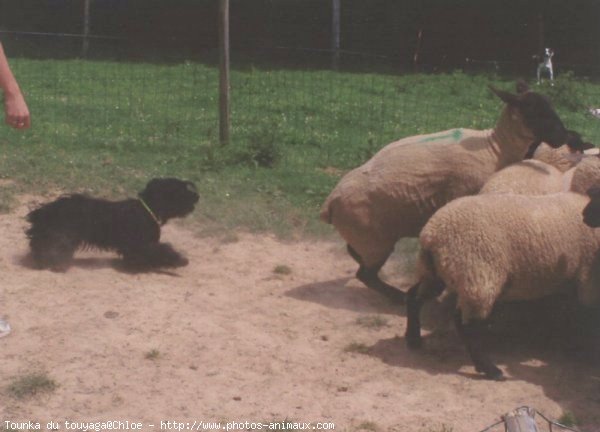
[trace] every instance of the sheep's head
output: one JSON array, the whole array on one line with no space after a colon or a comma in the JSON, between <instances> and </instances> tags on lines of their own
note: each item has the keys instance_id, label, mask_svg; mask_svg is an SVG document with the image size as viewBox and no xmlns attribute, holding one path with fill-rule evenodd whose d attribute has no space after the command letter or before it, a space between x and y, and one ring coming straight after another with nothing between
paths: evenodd
<instances>
[{"instance_id":1,"label":"sheep's head","mask_svg":"<svg viewBox=\"0 0 600 432\"><path fill-rule=\"evenodd\" d=\"M534 158L551 165L563 172L564 172L575 166L584 159L589 151L589 155L595 154L589 150L597 148L589 142L584 142L580 134L572 130L567 130L567 143L557 148L553 148L545 143L532 143L524 159Z\"/></svg>"},{"instance_id":2,"label":"sheep's head","mask_svg":"<svg viewBox=\"0 0 600 432\"><path fill-rule=\"evenodd\" d=\"M575 155L579 161L577 162L570 181L570 191L584 195L589 191L589 189L595 186L600 186L600 157L596 155L578 154L580 155Z\"/></svg>"},{"instance_id":3,"label":"sheep's head","mask_svg":"<svg viewBox=\"0 0 600 432\"><path fill-rule=\"evenodd\" d=\"M490 88L500 99L512 108L517 109L524 124L533 134L536 142L545 142L555 148L567 142L567 132L562 122L549 101L546 97L530 90L525 82L519 81L517 84L517 94L513 94L490 86Z\"/></svg>"},{"instance_id":4,"label":"sheep's head","mask_svg":"<svg viewBox=\"0 0 600 432\"><path fill-rule=\"evenodd\" d=\"M590 226L595 228L600 227L600 186L595 186L591 188L587 192L591 199L587 206L583 209L583 217L584 223Z\"/></svg>"}]
</instances>

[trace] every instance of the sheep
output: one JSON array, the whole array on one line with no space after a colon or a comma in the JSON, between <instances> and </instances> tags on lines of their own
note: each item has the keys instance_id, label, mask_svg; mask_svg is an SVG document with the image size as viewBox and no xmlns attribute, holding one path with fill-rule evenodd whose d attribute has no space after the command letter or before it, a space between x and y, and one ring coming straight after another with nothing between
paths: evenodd
<instances>
[{"instance_id":1,"label":"sheep","mask_svg":"<svg viewBox=\"0 0 600 432\"><path fill-rule=\"evenodd\" d=\"M587 156L582 159L575 169L571 170L573 173L570 182L570 190L585 195L589 190L589 189L600 184L600 155L594 156ZM568 172L564 174L570 173Z\"/></svg>"},{"instance_id":2,"label":"sheep","mask_svg":"<svg viewBox=\"0 0 600 432\"><path fill-rule=\"evenodd\" d=\"M511 165L493 174L480 190L480 194L487 193L510 193L538 195L571 190L572 178L575 172L575 168L579 162L595 153L597 149L593 144L583 142L580 135L576 132L568 130L567 144L554 148L545 143L531 145L529 152L532 158ZM579 169L580 175L585 175L583 169L588 165L584 164L583 168Z\"/></svg>"},{"instance_id":3,"label":"sheep","mask_svg":"<svg viewBox=\"0 0 600 432\"><path fill-rule=\"evenodd\" d=\"M479 192L480 194L499 193L531 194L532 195L545 194L563 191L566 187L563 172L550 164L534 159L529 159L524 161L513 164L499 171L490 177Z\"/></svg>"},{"instance_id":4,"label":"sheep","mask_svg":"<svg viewBox=\"0 0 600 432\"><path fill-rule=\"evenodd\" d=\"M487 194L460 198L444 206L427 222L420 235L420 250L417 265L418 281L407 293L407 317L406 342L413 349L421 345L419 310L425 301L444 292L456 294L457 300L456 327L465 344L477 371L483 373L487 379L503 380L503 372L492 363L482 346L485 336L485 323L495 303L500 301L533 300L570 290L575 281L579 303L590 306L600 303L600 230L595 231L584 223L581 214L590 200L584 193L590 186L600 182L600 157L590 157L581 162L573 176L572 191L545 195Z\"/></svg>"},{"instance_id":5,"label":"sheep","mask_svg":"<svg viewBox=\"0 0 600 432\"><path fill-rule=\"evenodd\" d=\"M587 156L579 151L575 152L569 149L568 145L564 145L554 150L542 142L541 160L537 160L538 150L534 155L534 159L525 160L511 165L493 174L480 190L479 194L494 193L510 193L535 195L552 193L570 190L573 176L575 172L575 166Z\"/></svg>"},{"instance_id":6,"label":"sheep","mask_svg":"<svg viewBox=\"0 0 600 432\"><path fill-rule=\"evenodd\" d=\"M566 145L554 149L546 143L540 142L535 142L531 144L524 159L529 159L534 158L554 165L560 169L562 156L563 155L576 152L577 153L583 153L596 147L592 143L584 142L582 136L577 132L573 130L567 130L567 136ZM563 171L567 169L566 167Z\"/></svg>"},{"instance_id":7,"label":"sheep","mask_svg":"<svg viewBox=\"0 0 600 432\"><path fill-rule=\"evenodd\" d=\"M551 165L563 172L571 168L577 163L573 158L573 154L580 154L588 152L592 149L597 150L594 145L588 142L584 142L580 134L572 130L567 130L567 137L566 144L557 148L552 148L549 144L537 142L532 143L524 159L534 159L542 161Z\"/></svg>"},{"instance_id":8,"label":"sheep","mask_svg":"<svg viewBox=\"0 0 600 432\"><path fill-rule=\"evenodd\" d=\"M545 143L541 143L534 152L531 159L526 157L525 160L535 160L543 162L554 167L563 173L576 165L576 160L571 156L574 154L580 154L581 152L575 150L567 144L561 146L557 148L553 148Z\"/></svg>"},{"instance_id":9,"label":"sheep","mask_svg":"<svg viewBox=\"0 0 600 432\"><path fill-rule=\"evenodd\" d=\"M405 297L404 293L380 279L378 273L389 257L400 237L417 237L421 229L438 208L458 197L477 193L490 176L503 167L523 159L531 143L543 141L555 147L566 142L566 131L560 119L546 98L528 89L526 83L520 82L517 86L517 95L490 87L491 91L504 102L505 106L495 127L488 130L455 129L427 135L408 137L385 146L366 163L346 174L335 187L322 206L320 216L321 220L334 226L347 244L347 251L360 266L355 276L366 285L402 303Z\"/></svg>"}]
</instances>

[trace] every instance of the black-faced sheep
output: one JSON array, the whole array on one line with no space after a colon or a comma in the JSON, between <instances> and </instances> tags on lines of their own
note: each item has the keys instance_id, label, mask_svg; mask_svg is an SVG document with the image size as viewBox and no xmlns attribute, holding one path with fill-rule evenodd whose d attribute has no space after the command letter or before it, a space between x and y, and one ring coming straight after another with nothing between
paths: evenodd
<instances>
[{"instance_id":1,"label":"black-faced sheep","mask_svg":"<svg viewBox=\"0 0 600 432\"><path fill-rule=\"evenodd\" d=\"M543 162L550 165L563 172L564 172L576 165L577 161L573 156L584 152L578 151L566 144L557 148L553 148L545 143L541 143L536 149L531 158L525 158L525 160L535 160Z\"/></svg>"},{"instance_id":2,"label":"black-faced sheep","mask_svg":"<svg viewBox=\"0 0 600 432\"><path fill-rule=\"evenodd\" d=\"M524 158L525 159L534 159L542 161L552 165L563 172L574 166L573 160L569 156L574 153L582 153L596 148L593 144L588 142L584 142L582 137L578 132L571 130L567 130L567 139L565 145L555 148L543 142L536 142L531 144Z\"/></svg>"},{"instance_id":3,"label":"black-faced sheep","mask_svg":"<svg viewBox=\"0 0 600 432\"><path fill-rule=\"evenodd\" d=\"M421 343L419 314L424 301L438 295L443 291L456 294L457 304L456 327L466 346L476 369L490 379L503 379L503 372L494 365L482 346L485 339L485 322L497 301L532 300L571 290L575 284L579 301L586 306L600 303L600 230L594 230L583 223L582 212L590 200L581 192L600 181L600 158L593 157L581 162L585 167L574 174L572 189L576 192L563 192L547 195L487 194L457 199L439 210L424 227L420 236L421 249L417 266L420 281L408 291L406 341L410 347L418 347Z\"/></svg>"},{"instance_id":4,"label":"black-faced sheep","mask_svg":"<svg viewBox=\"0 0 600 432\"><path fill-rule=\"evenodd\" d=\"M367 286L400 301L404 301L404 293L379 279L378 273L392 252L397 241L404 237L416 237L429 218L443 205L461 196L476 194L493 173L512 163L522 160L532 142L543 141L557 147L566 142L566 131L560 119L546 98L530 90L520 82L517 95L492 88L493 92L506 104L495 127L488 130L455 129L433 134L409 137L385 146L365 164L347 173L333 190L322 206L320 219L335 226L347 243L348 252L360 264L356 276Z\"/></svg>"}]
</instances>

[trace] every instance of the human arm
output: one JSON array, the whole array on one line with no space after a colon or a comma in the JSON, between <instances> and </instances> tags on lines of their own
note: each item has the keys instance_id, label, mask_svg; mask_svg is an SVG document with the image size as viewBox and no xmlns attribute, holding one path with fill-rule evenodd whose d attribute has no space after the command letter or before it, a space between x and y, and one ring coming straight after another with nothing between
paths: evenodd
<instances>
[{"instance_id":1,"label":"human arm","mask_svg":"<svg viewBox=\"0 0 600 432\"><path fill-rule=\"evenodd\" d=\"M4 95L4 100L5 122L12 127L19 129L27 129L30 125L30 115L29 110L19 86L10 68L1 43L0 44L0 87L3 91Z\"/></svg>"}]
</instances>

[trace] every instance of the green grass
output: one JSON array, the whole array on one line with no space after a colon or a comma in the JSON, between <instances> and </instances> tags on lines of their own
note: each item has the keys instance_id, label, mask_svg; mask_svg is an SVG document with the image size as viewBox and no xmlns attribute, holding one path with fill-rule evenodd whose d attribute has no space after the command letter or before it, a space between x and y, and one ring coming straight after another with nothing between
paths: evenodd
<instances>
[{"instance_id":1,"label":"green grass","mask_svg":"<svg viewBox=\"0 0 600 432\"><path fill-rule=\"evenodd\" d=\"M144 358L148 360L158 360L161 355L160 351L157 349L152 349L144 354Z\"/></svg>"},{"instance_id":2,"label":"green grass","mask_svg":"<svg viewBox=\"0 0 600 432\"><path fill-rule=\"evenodd\" d=\"M558 420L558 423L568 427L574 427L578 425L579 423L577 419L573 413L569 411L565 411Z\"/></svg>"},{"instance_id":3,"label":"green grass","mask_svg":"<svg viewBox=\"0 0 600 432\"><path fill-rule=\"evenodd\" d=\"M278 265L274 267L273 272L274 273L278 275L290 275L292 272L292 270L289 266L285 265Z\"/></svg>"},{"instance_id":4,"label":"green grass","mask_svg":"<svg viewBox=\"0 0 600 432\"><path fill-rule=\"evenodd\" d=\"M441 424L438 426L430 427L426 429L422 429L421 432L453 432L454 428L451 426L444 423L445 424Z\"/></svg>"},{"instance_id":5,"label":"green grass","mask_svg":"<svg viewBox=\"0 0 600 432\"><path fill-rule=\"evenodd\" d=\"M8 394L14 398L21 399L28 397L33 396L42 392L52 392L57 388L57 384L44 373L30 373L25 375L15 378L7 388Z\"/></svg>"},{"instance_id":6,"label":"green grass","mask_svg":"<svg viewBox=\"0 0 600 432\"><path fill-rule=\"evenodd\" d=\"M369 315L367 316L362 316L356 319L356 324L363 327L370 329L380 329L389 325L389 322L387 318L377 315Z\"/></svg>"},{"instance_id":7,"label":"green grass","mask_svg":"<svg viewBox=\"0 0 600 432\"><path fill-rule=\"evenodd\" d=\"M0 178L0 214L9 213L13 209L16 202L15 195L15 189L14 185L10 184L3 184Z\"/></svg>"},{"instance_id":8,"label":"green grass","mask_svg":"<svg viewBox=\"0 0 600 432\"><path fill-rule=\"evenodd\" d=\"M370 348L366 345L363 343L356 342L352 342L350 343L344 347L343 351L347 353L352 353L367 354L370 352Z\"/></svg>"},{"instance_id":9,"label":"green grass","mask_svg":"<svg viewBox=\"0 0 600 432\"><path fill-rule=\"evenodd\" d=\"M479 129L493 127L502 105L486 87L490 84L512 90L515 82L491 76L457 73L432 75L393 75L349 73L318 70L264 70L251 67L232 71L232 126L230 146L224 147L218 143L218 73L214 67L192 63L169 65L134 63L14 59L11 63L32 111L32 129L23 133L0 127L0 177L16 180L13 193L29 192L42 193L55 190L82 191L116 198L135 194L153 176L179 176L196 182L202 198L195 214L209 232L239 227L282 234L331 232L317 217L321 203L344 172L364 162L384 145L401 137L459 127ZM600 122L585 111L600 98L600 85L565 73L557 78L555 87L540 86L540 90L552 95L567 127L580 131L588 141L600 142Z\"/></svg>"},{"instance_id":10,"label":"green grass","mask_svg":"<svg viewBox=\"0 0 600 432\"><path fill-rule=\"evenodd\" d=\"M369 421L363 421L357 425L352 429L355 431L361 431L376 432L380 430L380 428L375 422Z\"/></svg>"}]
</instances>

